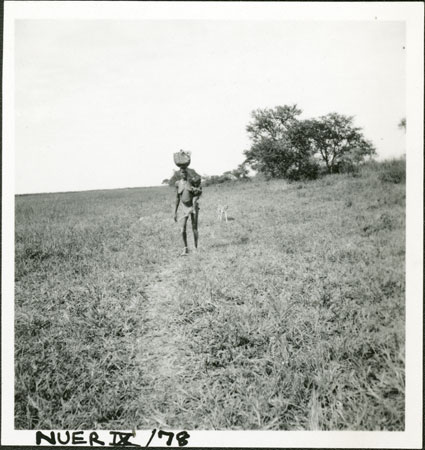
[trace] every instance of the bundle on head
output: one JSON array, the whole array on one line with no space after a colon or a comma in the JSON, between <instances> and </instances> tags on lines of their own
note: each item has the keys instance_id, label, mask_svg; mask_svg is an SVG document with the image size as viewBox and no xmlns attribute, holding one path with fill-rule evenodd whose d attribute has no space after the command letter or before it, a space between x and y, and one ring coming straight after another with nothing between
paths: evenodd
<instances>
[{"instance_id":1,"label":"bundle on head","mask_svg":"<svg viewBox=\"0 0 425 450\"><path fill-rule=\"evenodd\" d=\"M180 152L174 153L174 161L177 166L181 168L187 168L189 165L191 161L190 154L190 152L186 152L182 150L178 151Z\"/></svg>"}]
</instances>

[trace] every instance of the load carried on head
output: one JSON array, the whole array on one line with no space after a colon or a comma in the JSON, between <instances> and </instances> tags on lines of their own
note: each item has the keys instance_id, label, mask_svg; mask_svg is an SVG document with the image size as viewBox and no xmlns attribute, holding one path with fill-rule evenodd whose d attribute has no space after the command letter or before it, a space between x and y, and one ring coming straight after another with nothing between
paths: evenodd
<instances>
[{"instance_id":1,"label":"load carried on head","mask_svg":"<svg viewBox=\"0 0 425 450\"><path fill-rule=\"evenodd\" d=\"M178 151L180 152L174 153L174 161L177 166L182 169L187 168L190 164L191 160L190 156L190 152L186 152L182 150Z\"/></svg>"}]
</instances>

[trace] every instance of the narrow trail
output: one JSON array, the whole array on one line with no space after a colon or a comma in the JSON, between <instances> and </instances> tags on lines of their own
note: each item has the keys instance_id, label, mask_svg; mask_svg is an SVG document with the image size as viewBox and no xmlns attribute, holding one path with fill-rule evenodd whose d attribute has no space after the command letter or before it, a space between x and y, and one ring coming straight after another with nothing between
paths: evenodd
<instances>
[{"instance_id":1,"label":"narrow trail","mask_svg":"<svg viewBox=\"0 0 425 450\"><path fill-rule=\"evenodd\" d=\"M192 263L193 254L187 257L176 258L165 266L153 276L152 283L146 287L144 292L145 302L142 312L144 319L144 326L145 332L138 342L138 360L144 369L146 375L144 381L146 388L146 397L143 401L149 403L149 415L146 419L151 427L157 425L171 427L172 423L167 423L167 404L174 402L173 397L177 387L182 385L182 381L189 368L184 365L189 350L181 329L181 325L178 296L179 290L178 281L184 267Z\"/></svg>"},{"instance_id":2,"label":"narrow trail","mask_svg":"<svg viewBox=\"0 0 425 450\"><path fill-rule=\"evenodd\" d=\"M182 263L179 259L178 261L166 266L154 276L154 281L149 285L145 289L146 308L144 312L145 317L145 326L147 331L144 335L142 344L140 350L140 356L144 361L149 363L156 372L163 377L175 377L175 363L177 359L178 346L179 342L176 341L177 336L173 332L173 324L175 317L175 295L178 289L177 280L179 269Z\"/></svg>"}]
</instances>

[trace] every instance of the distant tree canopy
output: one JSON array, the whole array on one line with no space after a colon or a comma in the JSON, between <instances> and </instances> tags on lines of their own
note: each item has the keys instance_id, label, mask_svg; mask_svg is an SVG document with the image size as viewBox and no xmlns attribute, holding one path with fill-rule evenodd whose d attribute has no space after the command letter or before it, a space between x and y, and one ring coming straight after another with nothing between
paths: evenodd
<instances>
[{"instance_id":1,"label":"distant tree canopy","mask_svg":"<svg viewBox=\"0 0 425 450\"><path fill-rule=\"evenodd\" d=\"M188 179L192 178L196 176L201 178L204 185L207 186L213 184L219 184L227 182L245 180L249 179L248 175L249 171L246 163L241 163L236 169L229 171L224 172L222 175L200 176L194 169L188 168ZM181 179L180 170L174 170L172 175L170 179L164 179L161 184L167 184L170 186L174 186L177 180Z\"/></svg>"},{"instance_id":2,"label":"distant tree canopy","mask_svg":"<svg viewBox=\"0 0 425 450\"><path fill-rule=\"evenodd\" d=\"M361 130L353 125L353 118L335 113L329 114L316 119L302 120L298 118L302 111L295 105L289 106L285 105L270 109L258 109L252 112L252 121L247 125L247 130L252 142L251 148L245 151L246 162L254 169L271 177L283 177L291 179L310 178L316 178L322 165L328 173L344 171L358 164L367 157L375 154L375 150L372 144L363 137Z\"/></svg>"},{"instance_id":3,"label":"distant tree canopy","mask_svg":"<svg viewBox=\"0 0 425 450\"><path fill-rule=\"evenodd\" d=\"M265 139L273 141L277 141L284 138L289 128L297 122L297 116L303 112L295 105L291 106L284 105L286 106L278 106L273 109L267 108L254 110L251 114L253 121L247 125L247 129L248 133L253 141L255 143Z\"/></svg>"},{"instance_id":4,"label":"distant tree canopy","mask_svg":"<svg viewBox=\"0 0 425 450\"><path fill-rule=\"evenodd\" d=\"M248 180L249 179L248 175L249 171L246 163L241 163L236 169L229 171L224 172L222 175L217 175L207 176L203 177L203 182L205 186L215 184L219 184L229 182Z\"/></svg>"},{"instance_id":5,"label":"distant tree canopy","mask_svg":"<svg viewBox=\"0 0 425 450\"><path fill-rule=\"evenodd\" d=\"M368 156L373 156L376 152L371 142L366 140L361 133L361 129L353 126L353 117L341 115L336 113L331 113L318 119L309 120L309 136L312 150L315 154L319 154L324 162L328 173L339 172L343 171L362 162Z\"/></svg>"}]
</instances>

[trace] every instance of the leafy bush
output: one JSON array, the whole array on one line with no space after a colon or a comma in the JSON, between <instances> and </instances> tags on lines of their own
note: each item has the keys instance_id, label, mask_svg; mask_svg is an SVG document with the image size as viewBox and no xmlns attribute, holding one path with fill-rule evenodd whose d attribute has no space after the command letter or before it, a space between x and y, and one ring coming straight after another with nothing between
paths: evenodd
<instances>
[{"instance_id":1,"label":"leafy bush","mask_svg":"<svg viewBox=\"0 0 425 450\"><path fill-rule=\"evenodd\" d=\"M312 158L307 160L306 160L292 166L288 170L286 174L286 178L292 181L305 180L313 180L318 178L319 174L319 163Z\"/></svg>"},{"instance_id":2,"label":"leafy bush","mask_svg":"<svg viewBox=\"0 0 425 450\"><path fill-rule=\"evenodd\" d=\"M380 181L385 183L386 182L398 184L405 183L406 175L406 164L404 159L392 159L384 162L380 164L380 168L379 177Z\"/></svg>"},{"instance_id":3,"label":"leafy bush","mask_svg":"<svg viewBox=\"0 0 425 450\"><path fill-rule=\"evenodd\" d=\"M203 182L204 186L207 186L215 184L221 184L226 182L230 182L231 180L227 177L223 175L211 175L213 176L205 177Z\"/></svg>"},{"instance_id":4,"label":"leafy bush","mask_svg":"<svg viewBox=\"0 0 425 450\"><path fill-rule=\"evenodd\" d=\"M230 182L242 181L246 181L250 179L248 175L248 170L245 164L243 162L235 169L231 171L227 171L220 175L205 176L203 179L203 184L206 186L216 184L220 184Z\"/></svg>"},{"instance_id":5,"label":"leafy bush","mask_svg":"<svg viewBox=\"0 0 425 450\"><path fill-rule=\"evenodd\" d=\"M337 163L334 167L334 173L338 173L355 174L359 173L359 165L355 163L349 159L344 159Z\"/></svg>"}]
</instances>

